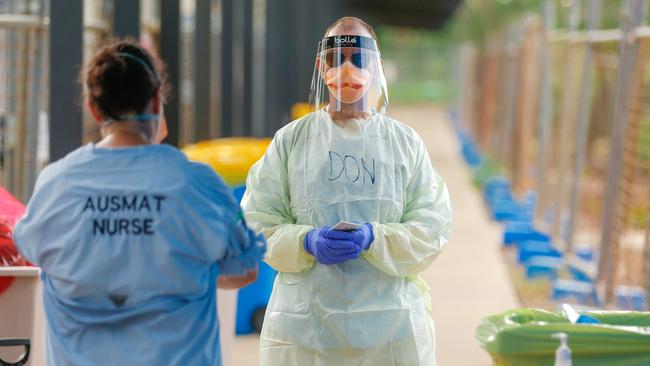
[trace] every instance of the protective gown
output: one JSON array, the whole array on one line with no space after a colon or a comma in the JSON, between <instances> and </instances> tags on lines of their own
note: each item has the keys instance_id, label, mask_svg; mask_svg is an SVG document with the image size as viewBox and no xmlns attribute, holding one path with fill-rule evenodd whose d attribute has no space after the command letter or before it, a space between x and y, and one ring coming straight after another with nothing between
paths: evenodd
<instances>
[{"instance_id":1,"label":"protective gown","mask_svg":"<svg viewBox=\"0 0 650 366\"><path fill-rule=\"evenodd\" d=\"M382 114L335 123L322 109L293 122L278 131L264 157L253 166L247 179L247 190L242 202L245 216L252 228L266 236L268 243L266 262L279 271L265 317L260 343L262 365L302 366L311 365L435 365L435 344L434 325L428 313L430 302L428 288L418 275L434 261L447 241L451 220L451 211L448 192L444 182L434 170L423 142L412 129ZM375 241L358 259L334 265L321 265L303 249L304 236L312 229L325 225L333 225L342 220L372 223Z\"/></svg>"}]
</instances>

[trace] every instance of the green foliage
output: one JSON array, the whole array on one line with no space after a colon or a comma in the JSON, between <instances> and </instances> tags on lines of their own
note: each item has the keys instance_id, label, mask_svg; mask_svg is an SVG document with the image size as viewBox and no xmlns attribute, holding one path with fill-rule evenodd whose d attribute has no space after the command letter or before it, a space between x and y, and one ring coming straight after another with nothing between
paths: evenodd
<instances>
[{"instance_id":1,"label":"green foliage","mask_svg":"<svg viewBox=\"0 0 650 366\"><path fill-rule=\"evenodd\" d=\"M467 0L448 24L444 32L456 42L470 41L481 44L486 36L492 33L503 29L524 14L530 13L542 15L545 0ZM583 31L587 26L588 0L554 0L556 12L554 29L567 29L570 7L573 1L580 1L581 14L578 29ZM607 29L618 28L623 0L601 0L602 5L600 25L599 29Z\"/></svg>"},{"instance_id":2,"label":"green foliage","mask_svg":"<svg viewBox=\"0 0 650 366\"><path fill-rule=\"evenodd\" d=\"M389 94L391 102L409 102L444 101L450 98L449 76L450 72L450 57L452 53L453 45L447 35L438 32L396 27L379 27L378 32L378 38L388 82Z\"/></svg>"},{"instance_id":3,"label":"green foliage","mask_svg":"<svg viewBox=\"0 0 650 366\"><path fill-rule=\"evenodd\" d=\"M530 12L541 13L543 0L466 0L453 19L449 22L446 30L451 38L457 42L470 41L478 43L482 43L485 37L491 33L499 30L510 24L513 20L525 13Z\"/></svg>"},{"instance_id":4,"label":"green foliage","mask_svg":"<svg viewBox=\"0 0 650 366\"><path fill-rule=\"evenodd\" d=\"M481 49L486 37L493 33L505 30L517 20L526 14L542 14L545 0L466 0L442 31L431 31L393 27L378 27L378 40L386 65L396 67L399 75L393 80L389 80L389 92L391 100L395 102L434 101L446 101L452 96L454 83L450 79L453 73L454 48L460 43L468 41L473 42ZM586 29L587 8L588 0L554 0L556 5L555 24L556 29L566 28L571 1L581 1L581 21L578 29ZM623 0L602 0L601 29L617 28Z\"/></svg>"}]
</instances>

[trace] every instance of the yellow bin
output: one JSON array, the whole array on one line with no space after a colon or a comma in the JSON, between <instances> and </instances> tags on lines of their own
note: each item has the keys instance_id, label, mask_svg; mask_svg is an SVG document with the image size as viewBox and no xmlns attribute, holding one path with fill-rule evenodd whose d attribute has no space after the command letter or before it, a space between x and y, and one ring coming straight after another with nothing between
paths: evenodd
<instances>
[{"instance_id":1,"label":"yellow bin","mask_svg":"<svg viewBox=\"0 0 650 366\"><path fill-rule=\"evenodd\" d=\"M210 165L224 180L229 185L233 187L244 184L250 167L263 156L271 140L267 138L262 139L252 138L223 138L200 142L196 144L186 146L183 151L190 160L201 162Z\"/></svg>"}]
</instances>

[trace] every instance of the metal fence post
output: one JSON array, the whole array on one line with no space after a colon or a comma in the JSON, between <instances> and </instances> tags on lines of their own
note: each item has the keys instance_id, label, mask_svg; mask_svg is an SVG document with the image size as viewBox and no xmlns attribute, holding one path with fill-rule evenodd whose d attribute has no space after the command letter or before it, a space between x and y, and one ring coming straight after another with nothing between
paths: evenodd
<instances>
[{"instance_id":1,"label":"metal fence post","mask_svg":"<svg viewBox=\"0 0 650 366\"><path fill-rule=\"evenodd\" d=\"M266 62L266 22L267 0L254 0L253 4L252 25L253 29L252 34L252 58L254 61L252 64L252 79L255 86L252 91L252 136L259 137L265 136L266 115L265 117L266 107L265 82L266 82L265 68Z\"/></svg>"},{"instance_id":2,"label":"metal fence post","mask_svg":"<svg viewBox=\"0 0 650 366\"><path fill-rule=\"evenodd\" d=\"M576 219L580 205L580 198L581 176L584 168L591 113L590 102L592 85L592 72L593 46L588 35L583 63L580 89L578 118L576 150L575 155L575 163L570 197L571 202L567 238L565 251L569 253L573 251ZM602 4L602 0L589 0L588 16L588 31L596 30L599 27L601 14Z\"/></svg>"},{"instance_id":3,"label":"metal fence post","mask_svg":"<svg viewBox=\"0 0 650 366\"><path fill-rule=\"evenodd\" d=\"M42 103L41 94L38 89L43 80L43 75L46 67L45 52L45 42L46 28L41 24L31 30L29 34L30 42L30 53L34 58L30 72L31 76L30 89L29 94L31 98L28 105L27 122L27 133L26 144L27 149L24 164L24 184L23 197L26 199L31 196L36 179L38 168L38 145L39 121L41 114ZM45 5L43 1L39 2L38 16L43 19L45 12Z\"/></svg>"},{"instance_id":4,"label":"metal fence post","mask_svg":"<svg viewBox=\"0 0 650 366\"><path fill-rule=\"evenodd\" d=\"M194 89L193 97L194 101L194 123L195 129L192 137L194 141L207 140L210 136L210 126L213 120L210 111L210 98L211 92L210 87L211 73L210 75L211 49L211 0L196 0L195 15L194 42L194 69L193 73Z\"/></svg>"},{"instance_id":5,"label":"metal fence post","mask_svg":"<svg viewBox=\"0 0 650 366\"><path fill-rule=\"evenodd\" d=\"M50 161L58 160L81 144L82 140L82 111L79 104L79 89L76 83L79 69L82 65L83 33L83 0L70 0L68 1L51 1L50 8L50 48L49 53L50 69L55 71L50 74L49 110Z\"/></svg>"},{"instance_id":6,"label":"metal fence post","mask_svg":"<svg viewBox=\"0 0 650 366\"><path fill-rule=\"evenodd\" d=\"M549 44L549 32L555 28L556 16L555 0L546 0L544 4L543 13L543 17L544 29L542 41L542 49L540 54L541 62L541 83L539 117L539 146L538 167L536 188L538 193L538 200L542 202L547 193L544 174L548 160L547 158L554 107L553 98L553 69L551 65L550 49ZM539 209L536 215L541 215L541 204L538 204Z\"/></svg>"},{"instance_id":7,"label":"metal fence post","mask_svg":"<svg viewBox=\"0 0 650 366\"><path fill-rule=\"evenodd\" d=\"M631 81L638 51L638 43L634 36L634 29L643 22L645 5L644 0L626 0L621 20L621 26L623 34L620 50L620 61L615 90L615 96L612 120L612 146L610 156L604 211L601 240L598 282L604 284L605 300L610 303L613 298L614 264L619 251L613 246L614 225L618 212L618 205L619 185L622 168L621 161L624 151L623 143L625 138L628 119L627 104L629 98Z\"/></svg>"},{"instance_id":8,"label":"metal fence post","mask_svg":"<svg viewBox=\"0 0 650 366\"><path fill-rule=\"evenodd\" d=\"M564 190L566 185L569 160L569 147L571 131L571 126L570 122L577 117L572 112L574 107L575 101L569 100L573 90L570 83L563 91L561 103L560 120L561 124L560 133L560 148L559 173L559 179L557 187L558 196L555 203L553 218L554 218L552 236L559 238L564 238L562 230L564 219L563 205L565 201L565 194ZM568 33L569 37L577 31L580 22L581 6L581 1L572 1L570 11ZM571 60L571 45L570 41L565 51L565 62L563 72L563 80L570 80L572 75Z\"/></svg>"},{"instance_id":9,"label":"metal fence post","mask_svg":"<svg viewBox=\"0 0 650 366\"><path fill-rule=\"evenodd\" d=\"M137 40L140 35L140 0L113 0L114 7L113 12L113 35L120 38L127 37L132 37Z\"/></svg>"},{"instance_id":10,"label":"metal fence post","mask_svg":"<svg viewBox=\"0 0 650 366\"><path fill-rule=\"evenodd\" d=\"M171 96L165 107L165 116L167 120L169 133L166 142L174 146L178 146L180 137L180 56L180 0L161 0L160 23L161 23L160 40L160 50L162 58L167 66L169 81L172 87Z\"/></svg>"}]
</instances>

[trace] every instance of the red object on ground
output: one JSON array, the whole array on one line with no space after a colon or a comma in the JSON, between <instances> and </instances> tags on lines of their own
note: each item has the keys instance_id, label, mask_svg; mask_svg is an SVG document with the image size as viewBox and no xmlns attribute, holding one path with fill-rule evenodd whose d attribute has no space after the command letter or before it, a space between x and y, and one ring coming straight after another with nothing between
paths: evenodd
<instances>
[{"instance_id":1,"label":"red object on ground","mask_svg":"<svg viewBox=\"0 0 650 366\"><path fill-rule=\"evenodd\" d=\"M0 266L24 266L28 264L18 251L13 242L12 235L12 229L16 222L21 218L25 211L25 206L2 187L0 185ZM9 288L14 280L14 277L0 277L0 295Z\"/></svg>"},{"instance_id":2,"label":"red object on ground","mask_svg":"<svg viewBox=\"0 0 650 366\"><path fill-rule=\"evenodd\" d=\"M16 198L9 193L4 187L0 186L0 221L4 221L8 223L9 227L12 228L15 224L23 215L25 211L25 205Z\"/></svg>"},{"instance_id":3,"label":"red object on ground","mask_svg":"<svg viewBox=\"0 0 650 366\"><path fill-rule=\"evenodd\" d=\"M24 266L28 264L18 251L13 242L12 236L12 232L8 224L0 221L0 266ZM0 295L9 288L15 277L0 277Z\"/></svg>"}]
</instances>

